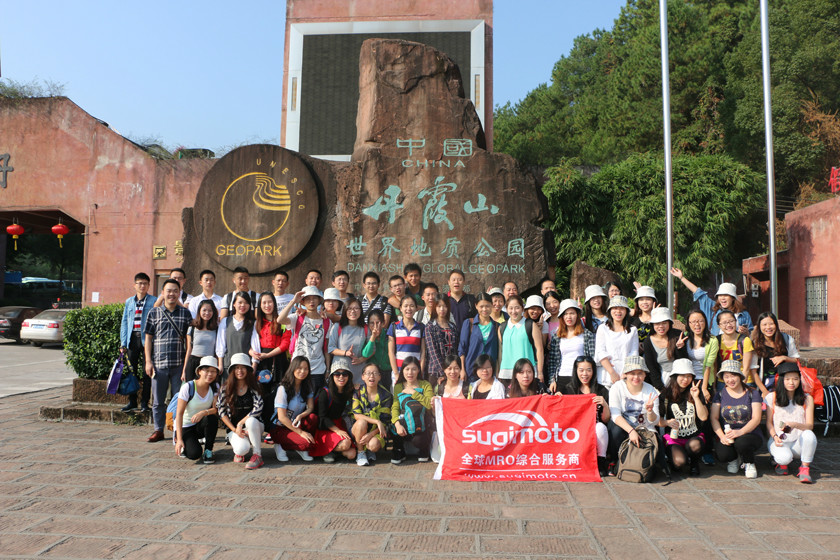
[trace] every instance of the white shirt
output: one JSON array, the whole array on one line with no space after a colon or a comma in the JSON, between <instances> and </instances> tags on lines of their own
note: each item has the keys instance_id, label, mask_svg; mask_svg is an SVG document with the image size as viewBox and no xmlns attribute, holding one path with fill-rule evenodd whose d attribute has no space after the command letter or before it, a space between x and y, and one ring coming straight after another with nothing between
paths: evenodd
<instances>
[{"instance_id":1,"label":"white shirt","mask_svg":"<svg viewBox=\"0 0 840 560\"><path fill-rule=\"evenodd\" d=\"M643 382L641 392L635 396L631 394L623 378L611 386L609 393L609 406L611 415L614 419L621 415L634 428L639 425L639 416L642 415L642 424L649 429L654 429L659 420L659 399L657 390L650 384ZM653 404L653 411L656 416L654 422L649 421L645 406L651 395L657 395Z\"/></svg>"},{"instance_id":2,"label":"white shirt","mask_svg":"<svg viewBox=\"0 0 840 560\"><path fill-rule=\"evenodd\" d=\"M209 299L213 302L217 310L217 313L221 311L222 307L222 297L214 293L211 297L207 297L202 293L193 297L189 300L188 308L193 318L197 318L198 308L202 301Z\"/></svg>"},{"instance_id":3,"label":"white shirt","mask_svg":"<svg viewBox=\"0 0 840 560\"><path fill-rule=\"evenodd\" d=\"M629 356L639 356L639 345L637 329L631 326L629 332L622 330L615 332L605 323L598 328L596 335L596 347L594 359L598 365L598 382L608 388L614 383L608 372L600 363L606 357L611 363L616 372L620 375L623 370L625 358Z\"/></svg>"},{"instance_id":4,"label":"white shirt","mask_svg":"<svg viewBox=\"0 0 840 560\"><path fill-rule=\"evenodd\" d=\"M229 319L236 331L241 331L244 325L244 320L237 320L232 316L221 318L219 325L216 341L216 356L220 358L224 357L227 351L225 334ZM251 349L256 353L260 353L261 349L259 339L259 335L256 328L252 328L251 343L250 341ZM258 363L258 361L251 358L253 363Z\"/></svg>"},{"instance_id":5,"label":"white shirt","mask_svg":"<svg viewBox=\"0 0 840 560\"><path fill-rule=\"evenodd\" d=\"M294 299L294 294L287 293L282 295L275 295L276 304L278 313L285 308L286 305Z\"/></svg>"}]
</instances>

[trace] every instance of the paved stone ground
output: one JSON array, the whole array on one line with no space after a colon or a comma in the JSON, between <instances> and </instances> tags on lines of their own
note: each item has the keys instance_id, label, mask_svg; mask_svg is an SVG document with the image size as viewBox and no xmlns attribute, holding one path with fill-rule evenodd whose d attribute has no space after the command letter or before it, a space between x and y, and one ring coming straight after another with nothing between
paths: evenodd
<instances>
[{"instance_id":1,"label":"paved stone ground","mask_svg":"<svg viewBox=\"0 0 840 560\"><path fill-rule=\"evenodd\" d=\"M610 479L604 483L464 483L432 481L433 465L410 462L398 467L382 461L373 468L358 468L355 463L305 464L298 460L281 466L268 451L266 467L252 473L233 463L230 448L218 443L216 465L195 464L175 457L169 442L145 443L150 428L121 425L43 422L36 419L40 405L64 403L71 397L69 387L0 398L0 557L187 559L362 559L591 557L617 559L690 558L789 559L840 558L840 439L821 440L815 465L816 485L809 486L770 474L767 456L760 459L758 480L727 475L722 467L706 468L700 478L642 485Z\"/></svg>"}]
</instances>

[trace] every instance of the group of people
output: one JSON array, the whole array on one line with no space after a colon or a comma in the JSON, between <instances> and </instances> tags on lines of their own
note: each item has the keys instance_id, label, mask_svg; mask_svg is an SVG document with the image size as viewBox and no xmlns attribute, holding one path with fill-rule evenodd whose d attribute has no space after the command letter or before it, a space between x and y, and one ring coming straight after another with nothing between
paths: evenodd
<instances>
[{"instance_id":1,"label":"group of people","mask_svg":"<svg viewBox=\"0 0 840 560\"><path fill-rule=\"evenodd\" d=\"M625 439L638 446L642 428L659 431L670 466L699 475L699 464L721 461L733 475L743 469L747 478L756 478L755 455L766 442L780 476L797 456L800 460L799 480L811 483L809 468L815 453L813 398L803 390L794 340L782 332L773 313L761 313L756 326L739 301L734 284L722 283L713 297L687 280L679 269L670 270L693 294L695 305L686 317L687 330L675 329L672 311L659 305L654 289L635 283L634 306L617 283L587 286L583 302L560 296L552 279L541 281L540 292L523 300L514 281L475 295L465 292L465 274L453 269L446 294L434 284L421 282L421 267L412 263L388 280L389 295L379 294L381 280L374 271L363 274L363 295L349 294L350 274L340 270L332 274L332 286L321 291L322 272L310 269L303 289L290 294L288 273L277 271L270 292L254 293L247 269L237 268L232 276L235 289L222 298L215 293L215 273L204 269L198 278L203 293L190 298L183 291L184 271L175 268L158 298L149 294L149 277L142 272L135 277L135 296L126 301L120 342L136 373L141 355L145 360L144 384L125 409L146 408L151 394L154 429L149 442L163 440L167 392L172 393L175 453L213 463L213 445L220 422L225 428L235 459L251 470L263 466L262 444L268 442L283 463L291 450L307 462L318 456L330 463L343 456L365 467L391 440L391 463L402 464L408 451L422 463L434 456L434 399L501 399L543 394L590 395L595 406L598 465L602 475L614 474L618 449Z\"/></svg>"}]
</instances>

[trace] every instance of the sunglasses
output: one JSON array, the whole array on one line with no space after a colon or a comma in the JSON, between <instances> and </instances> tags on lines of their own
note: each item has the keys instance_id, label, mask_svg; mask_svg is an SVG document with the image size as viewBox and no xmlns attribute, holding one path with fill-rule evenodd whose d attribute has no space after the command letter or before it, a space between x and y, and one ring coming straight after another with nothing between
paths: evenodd
<instances>
[{"instance_id":1,"label":"sunglasses","mask_svg":"<svg viewBox=\"0 0 840 560\"><path fill-rule=\"evenodd\" d=\"M781 433L777 434L780 440L785 440L787 437L787 433L788 435L791 431L791 427L789 425L785 425L782 429Z\"/></svg>"},{"instance_id":2,"label":"sunglasses","mask_svg":"<svg viewBox=\"0 0 840 560\"><path fill-rule=\"evenodd\" d=\"M349 372L345 371L338 371L333 373L333 376L340 377L350 377L351 374Z\"/></svg>"}]
</instances>

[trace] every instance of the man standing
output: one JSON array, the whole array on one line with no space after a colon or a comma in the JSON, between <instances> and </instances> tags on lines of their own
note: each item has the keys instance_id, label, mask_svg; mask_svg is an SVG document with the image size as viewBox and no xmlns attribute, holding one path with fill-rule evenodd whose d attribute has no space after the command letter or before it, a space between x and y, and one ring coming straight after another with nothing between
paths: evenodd
<instances>
[{"instance_id":1,"label":"man standing","mask_svg":"<svg viewBox=\"0 0 840 560\"><path fill-rule=\"evenodd\" d=\"M164 439L165 406L164 401L168 391L171 387L171 394L176 397L181 385L181 377L185 356L185 336L192 319L188 310L178 304L180 286L176 280L170 278L164 282L163 288L164 306L154 308L149 314L145 328L145 372L152 379L154 431L148 439L149 442L156 442Z\"/></svg>"},{"instance_id":2,"label":"man standing","mask_svg":"<svg viewBox=\"0 0 840 560\"><path fill-rule=\"evenodd\" d=\"M181 268L175 268L170 271L169 279L175 280L179 286L179 292L177 304L186 309L192 298L192 296L185 292L182 288L185 282L185 271ZM162 292L155 303L155 307L163 306L164 296Z\"/></svg>"},{"instance_id":3,"label":"man standing","mask_svg":"<svg viewBox=\"0 0 840 560\"><path fill-rule=\"evenodd\" d=\"M147 274L140 272L134 276L134 286L136 295L126 300L120 330L121 351L126 353L133 374L142 378L140 406L142 412L148 412L151 389L151 378L145 375L143 370L139 369L140 360L144 349L144 331L149 313L154 307L154 297L148 295L150 283L150 278ZM129 395L129 404L121 410L127 412L136 409L138 404L138 393Z\"/></svg>"},{"instance_id":4,"label":"man standing","mask_svg":"<svg viewBox=\"0 0 840 560\"><path fill-rule=\"evenodd\" d=\"M244 267L236 267L232 278L235 290L225 295L222 302L222 307L219 313L220 319L226 317L231 314L236 293L240 291L248 293L251 300L251 309L254 310L257 303L258 294L254 291L249 289L249 283L250 277L248 269Z\"/></svg>"},{"instance_id":5,"label":"man standing","mask_svg":"<svg viewBox=\"0 0 840 560\"><path fill-rule=\"evenodd\" d=\"M190 301L188 308L193 318L196 318L200 303L205 300L211 300L216 307L219 313L222 307L222 297L214 293L216 281L215 275L212 270L207 269L202 271L200 274L199 284L202 288L202 293L193 297Z\"/></svg>"},{"instance_id":6,"label":"man standing","mask_svg":"<svg viewBox=\"0 0 840 560\"><path fill-rule=\"evenodd\" d=\"M277 311L282 310L294 297L294 293L290 294L287 291L289 284L289 276L287 272L283 270L279 270L275 274L272 282L273 292L276 301Z\"/></svg>"},{"instance_id":7,"label":"man standing","mask_svg":"<svg viewBox=\"0 0 840 560\"><path fill-rule=\"evenodd\" d=\"M424 288L424 284L421 279L422 270L418 263L408 263L404 268L404 276L406 284L406 294L413 296L419 307L421 305Z\"/></svg>"},{"instance_id":8,"label":"man standing","mask_svg":"<svg viewBox=\"0 0 840 560\"><path fill-rule=\"evenodd\" d=\"M451 271L449 278L449 284L450 290L449 294L451 319L455 323L457 332L460 330L465 320L473 318L476 314L476 297L463 291L465 280L464 274L461 270L455 269Z\"/></svg>"}]
</instances>

